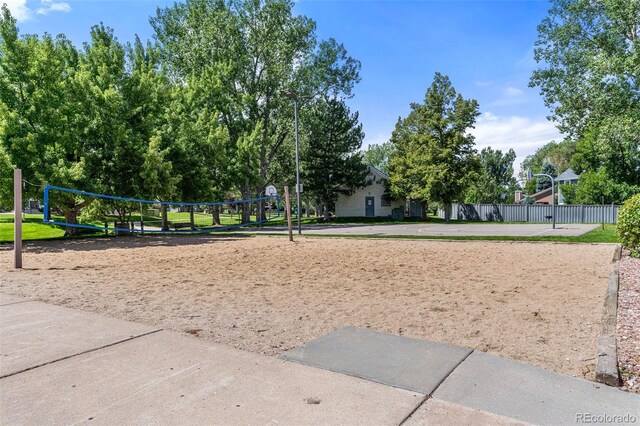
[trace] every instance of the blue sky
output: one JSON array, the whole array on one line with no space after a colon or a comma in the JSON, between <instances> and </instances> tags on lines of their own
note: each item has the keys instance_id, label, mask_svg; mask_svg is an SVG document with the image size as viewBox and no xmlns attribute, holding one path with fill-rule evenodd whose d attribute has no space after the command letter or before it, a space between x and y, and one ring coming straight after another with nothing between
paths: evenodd
<instances>
[{"instance_id":1,"label":"blue sky","mask_svg":"<svg viewBox=\"0 0 640 426\"><path fill-rule=\"evenodd\" d=\"M333 37L343 43L351 55L362 62L361 83L356 87L355 96L350 102L351 110L358 111L366 133L365 144L386 142L399 116L407 116L410 102L421 102L436 70L448 75L456 89L465 96L478 100L482 114L474 131L478 147L491 146L504 151L513 148L518 155L516 170L525 156L549 141L563 138L546 118L548 112L537 90L528 87L528 80L536 65L533 59L533 46L537 36L536 27L550 9L547 1L418 0L414 1L340 0L299 0L294 11L316 20L319 39ZM147 19L157 8L172 5L171 1L150 0L114 1L79 0L4 0L18 19L21 33L63 33L77 44L87 41L90 27L101 21L113 28L120 41L130 41L137 32L145 40L153 35Z\"/></svg>"}]
</instances>

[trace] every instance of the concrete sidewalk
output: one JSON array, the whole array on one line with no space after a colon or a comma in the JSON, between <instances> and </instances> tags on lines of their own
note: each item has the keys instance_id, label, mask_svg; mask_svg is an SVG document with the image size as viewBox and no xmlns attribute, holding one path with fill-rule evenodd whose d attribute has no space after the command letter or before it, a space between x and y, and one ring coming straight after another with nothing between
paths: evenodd
<instances>
[{"instance_id":1,"label":"concrete sidewalk","mask_svg":"<svg viewBox=\"0 0 640 426\"><path fill-rule=\"evenodd\" d=\"M640 423L640 397L602 386L458 347L351 328L339 330L284 355L295 362L254 354L171 332L56 306L0 295L0 370L4 376L0 381L0 416L2 424L71 424L75 423L122 424L368 424L506 424L575 422L579 414L635 416Z\"/></svg>"},{"instance_id":2,"label":"concrete sidewalk","mask_svg":"<svg viewBox=\"0 0 640 426\"><path fill-rule=\"evenodd\" d=\"M374 332L364 329L347 327L282 354L282 358L308 365L367 379L405 389L421 392L431 396L430 402L442 404L447 407L465 407L479 413L492 413L504 419L534 424L575 424L580 415L606 415L612 418L634 418L640 423L640 396L623 392L607 386L560 374L481 352L456 346ZM428 418L429 405L415 412L411 419Z\"/></svg>"}]
</instances>

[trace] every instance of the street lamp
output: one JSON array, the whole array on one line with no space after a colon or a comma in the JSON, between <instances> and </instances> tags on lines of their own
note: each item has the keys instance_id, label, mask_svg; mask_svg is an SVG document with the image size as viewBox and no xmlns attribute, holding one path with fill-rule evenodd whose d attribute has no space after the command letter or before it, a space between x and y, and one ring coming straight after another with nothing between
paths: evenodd
<instances>
[{"instance_id":1,"label":"street lamp","mask_svg":"<svg viewBox=\"0 0 640 426\"><path fill-rule=\"evenodd\" d=\"M537 174L532 173L531 169L527 169L527 174L528 180L533 180L533 177L537 177L542 176L549 178L551 180L552 190L552 229L556 229L556 214L555 191L555 181L553 176L546 174L541 173Z\"/></svg>"},{"instance_id":2,"label":"street lamp","mask_svg":"<svg viewBox=\"0 0 640 426\"><path fill-rule=\"evenodd\" d=\"M298 123L298 95L294 92L290 90L283 90L282 92L287 98L292 99L294 103L295 125L295 149L296 171L296 183L297 205L297 214L298 234L302 235L301 234L301 197L302 189L300 184L299 163L299 146Z\"/></svg>"}]
</instances>

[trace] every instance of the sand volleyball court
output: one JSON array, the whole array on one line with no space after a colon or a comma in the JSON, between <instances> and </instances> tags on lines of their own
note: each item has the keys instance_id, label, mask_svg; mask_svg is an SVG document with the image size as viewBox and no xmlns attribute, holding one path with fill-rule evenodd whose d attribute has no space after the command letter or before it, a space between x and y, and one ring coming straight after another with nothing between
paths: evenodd
<instances>
[{"instance_id":1,"label":"sand volleyball court","mask_svg":"<svg viewBox=\"0 0 640 426\"><path fill-rule=\"evenodd\" d=\"M455 242L406 240L300 239L294 243L280 237L141 236L90 240L37 242L25 244L24 271L11 270L11 245L0 246L0 292L21 296L178 331L253 352L274 355L345 326L367 327L372 330L466 346L575 376L592 379L603 304L614 246L608 245L465 241Z\"/></svg>"}]
</instances>

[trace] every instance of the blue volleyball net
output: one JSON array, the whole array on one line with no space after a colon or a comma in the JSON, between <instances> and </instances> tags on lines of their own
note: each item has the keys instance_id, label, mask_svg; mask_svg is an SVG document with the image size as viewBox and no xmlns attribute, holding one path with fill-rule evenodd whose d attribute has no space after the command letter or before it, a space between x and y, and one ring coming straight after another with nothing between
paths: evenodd
<instances>
[{"instance_id":1,"label":"blue volleyball net","mask_svg":"<svg viewBox=\"0 0 640 426\"><path fill-rule=\"evenodd\" d=\"M198 202L194 203L147 200L94 193L49 185L44 185L43 223L92 231L120 234L135 233L151 234L178 233L205 233L225 231L243 227L255 226L273 221L280 217L280 197L276 195L250 199L215 202Z\"/></svg>"}]
</instances>

